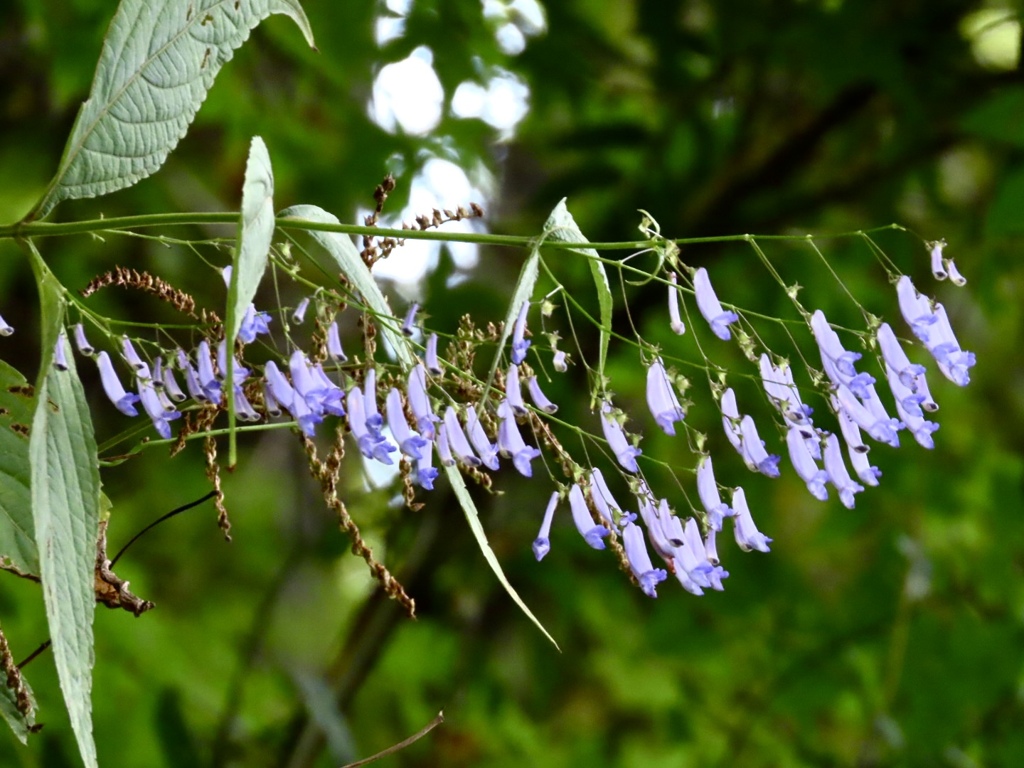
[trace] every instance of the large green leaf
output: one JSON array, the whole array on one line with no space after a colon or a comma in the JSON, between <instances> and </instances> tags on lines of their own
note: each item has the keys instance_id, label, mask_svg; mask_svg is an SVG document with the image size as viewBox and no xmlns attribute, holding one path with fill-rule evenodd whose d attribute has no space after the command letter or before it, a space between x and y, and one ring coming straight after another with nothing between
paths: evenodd
<instances>
[{"instance_id":1,"label":"large green leaf","mask_svg":"<svg viewBox=\"0 0 1024 768\"><path fill-rule=\"evenodd\" d=\"M258 23L271 14L286 14L296 22L312 47L313 35L298 0L122 0L107 32L89 97L80 109L57 173L28 219L42 218L61 200L104 195L129 186L154 173L185 134L217 74Z\"/></svg>"},{"instance_id":2,"label":"large green leaf","mask_svg":"<svg viewBox=\"0 0 1024 768\"><path fill-rule=\"evenodd\" d=\"M86 768L97 766L92 730L91 689L93 658L94 577L100 500L100 486L96 444L86 399L67 340L61 336L70 368L59 372L50 363L64 313L59 284L32 249L41 298L43 367L37 387L37 403L32 424L29 449L31 502L44 600L54 657L69 717Z\"/></svg>"},{"instance_id":3,"label":"large green leaf","mask_svg":"<svg viewBox=\"0 0 1024 768\"><path fill-rule=\"evenodd\" d=\"M38 575L39 567L31 508L29 458L29 426L32 422L35 403L35 399L24 376L4 361L0 361L0 560L21 572Z\"/></svg>"},{"instance_id":4,"label":"large green leaf","mask_svg":"<svg viewBox=\"0 0 1024 768\"><path fill-rule=\"evenodd\" d=\"M274 180L268 151L261 137L253 137L245 173L237 237L237 244L229 291L226 318L226 334L230 348L238 334L243 317L254 297L260 281L266 269L271 242L275 227L273 204ZM229 466L234 466L236 461L234 392L233 387L228 387L229 425ZM228 354L226 379L233 382L234 358Z\"/></svg>"},{"instance_id":5,"label":"large green leaf","mask_svg":"<svg viewBox=\"0 0 1024 768\"><path fill-rule=\"evenodd\" d=\"M400 331L401 321L394 317L385 297L348 236L332 232L310 231L310 235L330 254L343 274L362 296L367 305L377 317L381 331L393 349L402 367L407 370L416 364L417 358L408 340ZM457 467L451 466L444 468L483 556L506 591L525 614L557 648L555 641L526 605L508 581L487 539L479 518L479 514ZM280 217L291 217L321 223L339 224L337 217L316 206L297 204L279 213Z\"/></svg>"},{"instance_id":6,"label":"large green leaf","mask_svg":"<svg viewBox=\"0 0 1024 768\"><path fill-rule=\"evenodd\" d=\"M611 332L613 302L606 270L596 250L589 248L572 249L586 256L598 297L600 326L599 331L599 352L598 371L599 379L603 378ZM565 204L566 200L564 197L556 206L545 225L544 230L552 240L584 244L588 243Z\"/></svg>"}]
</instances>

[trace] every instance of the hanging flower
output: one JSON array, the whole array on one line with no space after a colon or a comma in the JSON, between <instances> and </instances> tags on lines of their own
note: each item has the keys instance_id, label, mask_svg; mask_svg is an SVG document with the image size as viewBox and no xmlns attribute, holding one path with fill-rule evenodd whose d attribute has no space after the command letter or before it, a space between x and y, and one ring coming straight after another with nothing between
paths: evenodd
<instances>
[{"instance_id":1,"label":"hanging flower","mask_svg":"<svg viewBox=\"0 0 1024 768\"><path fill-rule=\"evenodd\" d=\"M670 436L675 436L674 422L681 421L685 418L685 413L678 400L671 382L659 357L648 367L646 394L648 406L658 425Z\"/></svg>"},{"instance_id":2,"label":"hanging flower","mask_svg":"<svg viewBox=\"0 0 1024 768\"><path fill-rule=\"evenodd\" d=\"M559 499L559 494L557 491L552 493L545 512L539 532L532 545L532 547L535 557L538 562L542 560L550 550L550 530L553 518Z\"/></svg>"},{"instance_id":3,"label":"hanging flower","mask_svg":"<svg viewBox=\"0 0 1024 768\"><path fill-rule=\"evenodd\" d=\"M727 341L731 339L731 333L728 326L739 320L739 315L733 311L724 311L714 291L705 268L701 267L694 272L693 280L696 300L698 308L702 315L709 324L713 333L719 338Z\"/></svg>"}]
</instances>

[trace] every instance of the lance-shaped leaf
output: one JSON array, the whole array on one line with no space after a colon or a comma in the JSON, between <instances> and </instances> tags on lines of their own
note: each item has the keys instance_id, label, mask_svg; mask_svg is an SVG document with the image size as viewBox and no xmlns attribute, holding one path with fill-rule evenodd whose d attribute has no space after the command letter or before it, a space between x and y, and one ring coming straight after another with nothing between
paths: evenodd
<instances>
[{"instance_id":1,"label":"lance-shaped leaf","mask_svg":"<svg viewBox=\"0 0 1024 768\"><path fill-rule=\"evenodd\" d=\"M589 248L572 249L586 257L595 286L599 305L599 317L600 321L599 336L598 370L599 380L603 377L610 338L612 319L612 296L606 270L596 250ZM544 229L551 239L574 243L586 244L589 242L582 233L568 209L563 198L556 206L545 225Z\"/></svg>"},{"instance_id":2,"label":"lance-shaped leaf","mask_svg":"<svg viewBox=\"0 0 1024 768\"><path fill-rule=\"evenodd\" d=\"M308 233L328 252L346 278L362 296L367 305L377 317L381 331L393 349L403 369L407 371L416 364L417 359L410 342L401 332L401 322L391 311L385 297L348 236L340 233L312 230ZM528 618L558 647L554 640L526 605L507 579L487 539L479 518L479 514L457 467L446 465L445 470L483 556L503 587ZM279 216L297 218L319 223L339 224L339 220L332 214L316 206L297 205L280 212Z\"/></svg>"},{"instance_id":3,"label":"lance-shaped leaf","mask_svg":"<svg viewBox=\"0 0 1024 768\"><path fill-rule=\"evenodd\" d=\"M267 148L260 137L253 137L245 171L235 257L230 283L226 316L226 337L229 341L228 350L232 350L245 313L253 299L266 267L275 224L273 205L274 180ZM236 460L234 387L228 386L229 427L229 466L235 466ZM226 382L234 382L234 355L227 354Z\"/></svg>"},{"instance_id":4,"label":"lance-shaped leaf","mask_svg":"<svg viewBox=\"0 0 1024 768\"><path fill-rule=\"evenodd\" d=\"M70 720L86 768L97 766L92 730L91 691L93 658L94 576L99 517L100 487L96 444L89 410L69 345L66 350L68 369L60 372L50 364L63 313L60 286L32 248L41 301L43 360L29 445L31 505L34 520L44 601L56 667Z\"/></svg>"},{"instance_id":5,"label":"lance-shaped leaf","mask_svg":"<svg viewBox=\"0 0 1024 768\"><path fill-rule=\"evenodd\" d=\"M34 525L31 511L29 457L29 434L36 402L31 387L21 373L0 360L0 563L23 573L39 575L38 557L34 537Z\"/></svg>"},{"instance_id":6,"label":"lance-shaped leaf","mask_svg":"<svg viewBox=\"0 0 1024 768\"><path fill-rule=\"evenodd\" d=\"M311 28L297 0L122 0L107 32L89 97L80 109L57 171L42 199L27 218L31 220L43 217L61 200L104 195L129 186L155 172L184 135L221 68L259 22L271 14L287 14L298 24L310 46L314 46Z\"/></svg>"}]
</instances>

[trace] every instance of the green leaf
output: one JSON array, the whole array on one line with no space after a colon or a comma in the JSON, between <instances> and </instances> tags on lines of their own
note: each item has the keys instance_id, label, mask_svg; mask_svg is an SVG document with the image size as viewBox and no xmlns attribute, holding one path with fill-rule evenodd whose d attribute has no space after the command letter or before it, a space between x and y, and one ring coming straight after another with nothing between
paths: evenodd
<instances>
[{"instance_id":1,"label":"green leaf","mask_svg":"<svg viewBox=\"0 0 1024 768\"><path fill-rule=\"evenodd\" d=\"M57 171L42 199L27 218L31 220L44 217L61 200L104 195L130 186L155 172L185 134L221 67L246 40L251 30L270 14L286 14L298 24L311 48L314 44L311 29L298 0L122 0L107 32L89 97L80 109Z\"/></svg>"},{"instance_id":2,"label":"green leaf","mask_svg":"<svg viewBox=\"0 0 1024 768\"><path fill-rule=\"evenodd\" d=\"M596 250L589 248L580 248L572 250L586 256L594 282L599 304L600 327L599 332L599 355L598 370L599 380L603 379L612 324L612 308L613 304L610 286L605 268ZM564 197L554 209L545 225L545 230L551 239L566 242L584 244L588 243L565 204Z\"/></svg>"},{"instance_id":3,"label":"green leaf","mask_svg":"<svg viewBox=\"0 0 1024 768\"><path fill-rule=\"evenodd\" d=\"M38 556L34 538L34 525L31 512L29 454L29 426L32 422L35 400L28 382L21 373L3 361L0 361L0 560L23 573L39 575Z\"/></svg>"},{"instance_id":4,"label":"green leaf","mask_svg":"<svg viewBox=\"0 0 1024 768\"><path fill-rule=\"evenodd\" d=\"M21 712L18 706L16 692L0 680L0 713L5 719L15 736L23 744L27 743L28 734L35 729L35 718L37 710L36 699L26 679L22 676L20 682L26 695L29 706L26 713Z\"/></svg>"},{"instance_id":5,"label":"green leaf","mask_svg":"<svg viewBox=\"0 0 1024 768\"><path fill-rule=\"evenodd\" d=\"M37 401L30 437L31 500L45 607L56 666L69 717L86 768L97 767L91 715L91 677L93 661L94 574L98 528L100 489L97 453L90 414L68 341L62 337L70 369L58 372L50 363L63 316L63 302L59 284L33 248L33 262L41 296L43 368L37 387Z\"/></svg>"},{"instance_id":6,"label":"green leaf","mask_svg":"<svg viewBox=\"0 0 1024 768\"><path fill-rule=\"evenodd\" d=\"M367 305L375 314L382 333L393 349L403 369L408 370L419 361L409 341L400 331L401 321L394 317L385 297L348 236L344 234L311 230L309 234L332 256L343 274L362 296ZM525 614L557 648L555 641L526 605L508 581L487 539L479 518L479 514L457 467L442 467L446 473L479 547L486 561L506 591ZM296 205L283 211L278 215L322 223L339 224L337 217L316 206Z\"/></svg>"},{"instance_id":7,"label":"green leaf","mask_svg":"<svg viewBox=\"0 0 1024 768\"><path fill-rule=\"evenodd\" d=\"M253 137L247 162L242 193L241 213L239 218L236 253L230 283L226 319L226 338L232 341L227 346L232 347L240 329L242 319L254 297L261 279L266 269L271 242L275 227L273 204L274 180L268 151L261 137ZM236 448L234 388L228 386L229 434L229 467L236 464ZM228 354L226 380L233 381L234 356Z\"/></svg>"},{"instance_id":8,"label":"green leaf","mask_svg":"<svg viewBox=\"0 0 1024 768\"><path fill-rule=\"evenodd\" d=\"M496 352L487 379L485 391L489 390L493 381L507 341L513 330L513 326L524 303L530 301L537 280L539 269L540 245L544 236L534 245L529 256L521 268L515 289L506 314L501 336L498 342Z\"/></svg>"}]
</instances>

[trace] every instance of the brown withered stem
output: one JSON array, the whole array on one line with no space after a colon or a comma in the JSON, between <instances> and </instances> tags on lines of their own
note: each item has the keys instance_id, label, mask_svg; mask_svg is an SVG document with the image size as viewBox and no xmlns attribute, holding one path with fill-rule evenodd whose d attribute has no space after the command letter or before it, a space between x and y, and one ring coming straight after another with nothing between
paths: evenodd
<instances>
[{"instance_id":1,"label":"brown withered stem","mask_svg":"<svg viewBox=\"0 0 1024 768\"><path fill-rule=\"evenodd\" d=\"M111 569L111 562L107 555L107 538L106 534L108 521L104 520L99 522L99 529L95 570L95 591L97 601L111 608L120 608L132 613L137 617L154 607L154 603L135 596L129 589L129 582L118 578Z\"/></svg>"},{"instance_id":2,"label":"brown withered stem","mask_svg":"<svg viewBox=\"0 0 1024 768\"><path fill-rule=\"evenodd\" d=\"M216 441L213 435L207 435L204 441L204 454L206 461L206 475L217 493L214 500L218 515L217 523L226 541L230 542L232 538L230 534L231 524L228 513L224 504L224 498L221 486L220 468L217 459L217 452Z\"/></svg>"},{"instance_id":3,"label":"brown withered stem","mask_svg":"<svg viewBox=\"0 0 1024 768\"><path fill-rule=\"evenodd\" d=\"M390 573L386 567L375 559L372 549L365 542L357 525L348 513L344 504L338 496L337 486L341 462L344 455L344 430L339 427L336 432L336 438L332 448L326 459L321 461L317 455L316 445L307 437L302 434L301 439L308 459L310 471L313 477L320 482L323 497L329 509L333 510L337 517L339 526L352 540L352 552L362 557L367 564L374 579L378 581L385 593L404 607L409 618L415 618L415 601L407 594L402 586Z\"/></svg>"},{"instance_id":4,"label":"brown withered stem","mask_svg":"<svg viewBox=\"0 0 1024 768\"><path fill-rule=\"evenodd\" d=\"M26 719L31 719L33 707L32 702L19 668L15 662L10 650L6 637L0 628L0 666L5 676L5 684L14 694L17 709ZM29 730L34 731L41 727L30 724Z\"/></svg>"},{"instance_id":5,"label":"brown withered stem","mask_svg":"<svg viewBox=\"0 0 1024 768\"><path fill-rule=\"evenodd\" d=\"M221 325L220 317L211 311L200 309L197 313L195 299L189 294L174 287L162 279L144 271L115 266L114 270L106 272L92 279L81 292L82 297L88 297L102 288L112 285L147 293L171 305L184 314L203 323Z\"/></svg>"}]
</instances>

